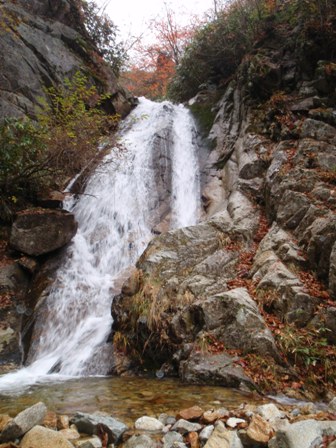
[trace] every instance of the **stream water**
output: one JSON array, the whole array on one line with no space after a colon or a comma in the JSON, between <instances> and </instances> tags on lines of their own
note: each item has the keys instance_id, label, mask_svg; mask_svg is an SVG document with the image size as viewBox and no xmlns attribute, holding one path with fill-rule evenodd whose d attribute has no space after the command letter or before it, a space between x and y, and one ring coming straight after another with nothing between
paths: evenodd
<instances>
[{"instance_id":1,"label":"stream water","mask_svg":"<svg viewBox=\"0 0 336 448\"><path fill-rule=\"evenodd\" d=\"M197 404L206 410L211 408L224 407L228 409L236 408L242 403L262 403L261 396L245 395L235 390L218 387L200 386L183 384L176 380L170 379L161 380L144 378L106 377L87 377L62 381L58 380L43 382L30 387L25 393L15 394L11 391L0 393L0 413L8 413L13 416L22 410L39 401L43 401L47 405L48 409L56 412L71 415L78 411L91 413L100 410L109 414L132 426L136 418L146 415L158 415L164 412L174 416L180 410Z\"/></svg>"}]
</instances>

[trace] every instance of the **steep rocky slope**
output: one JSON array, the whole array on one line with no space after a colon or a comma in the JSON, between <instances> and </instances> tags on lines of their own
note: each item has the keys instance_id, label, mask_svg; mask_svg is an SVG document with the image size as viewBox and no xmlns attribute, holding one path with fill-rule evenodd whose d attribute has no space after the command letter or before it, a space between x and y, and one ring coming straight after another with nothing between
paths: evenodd
<instances>
[{"instance_id":1,"label":"steep rocky slope","mask_svg":"<svg viewBox=\"0 0 336 448\"><path fill-rule=\"evenodd\" d=\"M86 33L78 4L75 0L58 0L51 2L44 0L24 1L2 0L0 4L0 57L1 61L0 80L0 118L25 115L34 116L38 99L45 96L44 89L63 82L66 77L70 78L78 71L84 72L108 97L106 107L110 112L125 115L130 109L130 103L125 92L118 85L116 77L103 61Z\"/></svg>"},{"instance_id":2,"label":"steep rocky slope","mask_svg":"<svg viewBox=\"0 0 336 448\"><path fill-rule=\"evenodd\" d=\"M217 112L209 137L212 143L206 170L208 180L203 193L203 199L208 218L197 226L171 231L154 239L138 262L136 271L124 286L122 294L114 300L112 307L114 340L122 358L126 352L132 365L161 370L161 374L176 374L188 381L212 383L233 386L246 385L267 390L284 389L288 394L307 390L313 385L322 393L335 386L335 340L336 226L335 213L336 197L335 184L336 152L335 104L336 66L331 60L308 64L314 41L298 54L288 43L288 31L281 29L242 62L231 82L227 84L218 102L219 90L203 90L191 103L194 110Z\"/></svg>"}]
</instances>

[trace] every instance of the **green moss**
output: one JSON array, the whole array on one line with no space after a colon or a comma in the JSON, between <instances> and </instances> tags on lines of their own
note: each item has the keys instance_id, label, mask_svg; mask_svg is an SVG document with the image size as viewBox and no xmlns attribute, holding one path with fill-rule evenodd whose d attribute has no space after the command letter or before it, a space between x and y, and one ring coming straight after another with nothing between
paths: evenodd
<instances>
[{"instance_id":1,"label":"green moss","mask_svg":"<svg viewBox=\"0 0 336 448\"><path fill-rule=\"evenodd\" d=\"M213 104L205 103L196 103L192 105L191 104L190 109L195 118L201 133L204 137L208 136L214 121L216 113L213 109Z\"/></svg>"}]
</instances>

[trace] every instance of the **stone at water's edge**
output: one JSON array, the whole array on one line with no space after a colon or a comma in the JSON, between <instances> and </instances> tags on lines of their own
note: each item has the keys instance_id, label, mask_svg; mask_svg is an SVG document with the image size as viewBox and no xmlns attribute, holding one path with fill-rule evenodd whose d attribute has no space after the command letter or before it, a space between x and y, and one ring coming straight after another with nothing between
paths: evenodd
<instances>
[{"instance_id":1,"label":"stone at water's edge","mask_svg":"<svg viewBox=\"0 0 336 448\"><path fill-rule=\"evenodd\" d=\"M322 443L324 435L336 435L336 421L318 421L310 419L310 420L303 421L291 424L284 430L277 432L274 438L269 443L269 448L305 448L318 447Z\"/></svg>"},{"instance_id":2,"label":"stone at water's edge","mask_svg":"<svg viewBox=\"0 0 336 448\"><path fill-rule=\"evenodd\" d=\"M74 215L66 211L60 210L30 209L19 213L11 229L10 244L13 248L28 255L37 256L51 252L64 246L69 243L76 233L77 229L77 223L75 220Z\"/></svg>"},{"instance_id":3,"label":"stone at water's edge","mask_svg":"<svg viewBox=\"0 0 336 448\"><path fill-rule=\"evenodd\" d=\"M47 412L47 408L44 403L40 402L31 407L26 409L20 413L13 419L8 422L3 429L0 435L0 442L6 442L15 439L23 435L36 425L40 425L43 421Z\"/></svg>"},{"instance_id":4,"label":"stone at water's edge","mask_svg":"<svg viewBox=\"0 0 336 448\"><path fill-rule=\"evenodd\" d=\"M97 435L101 427L108 435L108 439L109 443L113 443L119 440L123 433L128 429L125 424L110 416L106 414L99 412L92 414L78 412L71 418L71 423L76 425L78 431L91 435Z\"/></svg>"},{"instance_id":5,"label":"stone at water's edge","mask_svg":"<svg viewBox=\"0 0 336 448\"><path fill-rule=\"evenodd\" d=\"M235 431L230 431L226 429L223 422L219 421L209 439L203 448L243 448L243 446Z\"/></svg>"},{"instance_id":6,"label":"stone at water's edge","mask_svg":"<svg viewBox=\"0 0 336 448\"><path fill-rule=\"evenodd\" d=\"M126 443L124 447L127 448L156 448L157 444L148 436L144 434L140 435L133 435Z\"/></svg>"},{"instance_id":7,"label":"stone at water's edge","mask_svg":"<svg viewBox=\"0 0 336 448\"><path fill-rule=\"evenodd\" d=\"M244 384L249 390L254 390L256 387L251 379L246 375L241 367L234 362L238 359L224 353L216 354L197 352L192 352L188 359L185 361L181 361L179 374L182 380L192 383L209 384L222 385L220 386L238 388Z\"/></svg>"},{"instance_id":8,"label":"stone at water's edge","mask_svg":"<svg viewBox=\"0 0 336 448\"><path fill-rule=\"evenodd\" d=\"M30 430L23 438L20 445L21 448L73 448L73 444L69 441L60 433L44 427L40 426L36 426Z\"/></svg>"},{"instance_id":9,"label":"stone at water's edge","mask_svg":"<svg viewBox=\"0 0 336 448\"><path fill-rule=\"evenodd\" d=\"M144 416L136 420L135 424L135 428L139 430L150 431L161 431L163 428L164 424L155 418L146 416Z\"/></svg>"}]
</instances>

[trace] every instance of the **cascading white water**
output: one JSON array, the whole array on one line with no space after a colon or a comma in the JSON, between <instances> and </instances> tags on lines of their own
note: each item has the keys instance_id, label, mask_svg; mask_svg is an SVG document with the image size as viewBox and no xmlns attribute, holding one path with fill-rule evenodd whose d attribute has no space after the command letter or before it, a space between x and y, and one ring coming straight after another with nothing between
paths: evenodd
<instances>
[{"instance_id":1,"label":"cascading white water","mask_svg":"<svg viewBox=\"0 0 336 448\"><path fill-rule=\"evenodd\" d=\"M51 372L64 376L74 376L90 374L106 374L110 365L102 360L93 366L89 362L105 341L110 332L112 321L110 310L113 293L118 292L117 282L128 267L133 265L153 236L152 229L161 220L157 211L160 204L158 185L163 180L173 185L165 185L167 192L172 186L171 207L172 213L171 226L177 227L195 224L198 220L200 204L199 181L195 128L189 112L182 106L173 106L170 102L156 103L141 98L140 103L125 122L120 144L125 150L114 150L106 157L88 182L85 192L78 201L69 201L68 207L75 215L79 225L77 234L67 252L66 263L57 271L57 278L46 301L37 312L33 342L29 356L29 366L13 374L6 375L0 379L0 389L25 383L31 384ZM156 151L161 151L159 173L155 164L158 155ZM165 174L172 164L172 173ZM168 163L170 151L172 163Z\"/></svg>"},{"instance_id":2,"label":"cascading white water","mask_svg":"<svg viewBox=\"0 0 336 448\"><path fill-rule=\"evenodd\" d=\"M200 195L199 169L196 137L194 123L190 114L186 113L186 108L181 105L174 107L174 124L172 166L172 196L171 200L172 216L172 228L184 227L195 224L198 218L200 207L199 201Z\"/></svg>"}]
</instances>

